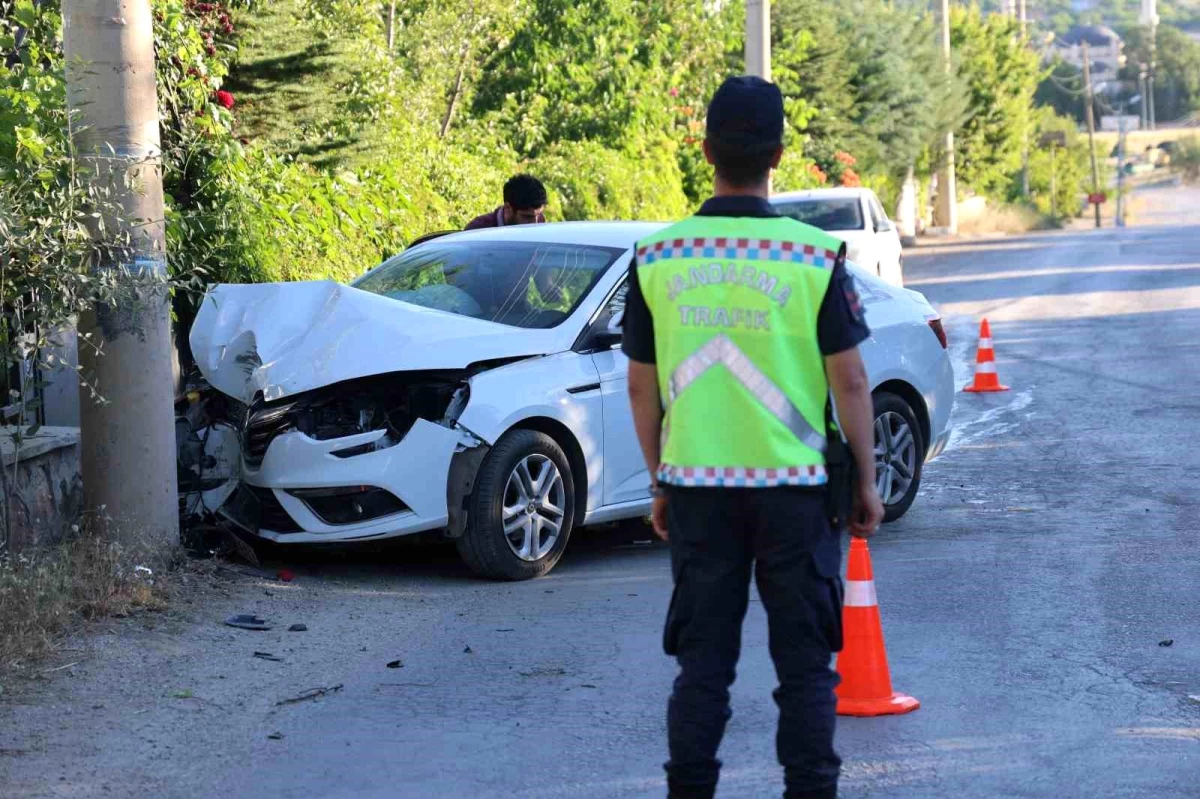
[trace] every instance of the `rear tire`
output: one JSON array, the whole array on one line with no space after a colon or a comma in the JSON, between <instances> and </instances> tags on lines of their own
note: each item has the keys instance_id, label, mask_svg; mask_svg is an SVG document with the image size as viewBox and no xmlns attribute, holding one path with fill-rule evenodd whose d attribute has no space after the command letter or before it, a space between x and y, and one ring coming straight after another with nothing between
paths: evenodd
<instances>
[{"instance_id":1,"label":"rear tire","mask_svg":"<svg viewBox=\"0 0 1200 799\"><path fill-rule=\"evenodd\" d=\"M574 484L568 458L560 446L548 435L534 430L513 430L501 437L482 463L469 506L468 524L463 536L455 541L462 560L477 574L492 579L513 581L532 579L548 573L558 561L566 547L573 525L575 503Z\"/></svg>"},{"instance_id":2,"label":"rear tire","mask_svg":"<svg viewBox=\"0 0 1200 799\"><path fill-rule=\"evenodd\" d=\"M877 487L885 508L884 522L892 522L902 517L911 506L919 490L925 454L925 442L914 412L905 400L897 395L884 391L873 394L875 449Z\"/></svg>"}]
</instances>

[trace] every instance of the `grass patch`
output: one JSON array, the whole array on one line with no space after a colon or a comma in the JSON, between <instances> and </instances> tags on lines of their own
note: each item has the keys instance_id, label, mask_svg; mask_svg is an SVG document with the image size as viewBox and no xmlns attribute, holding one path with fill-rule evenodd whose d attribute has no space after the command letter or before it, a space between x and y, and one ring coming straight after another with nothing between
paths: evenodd
<instances>
[{"instance_id":1,"label":"grass patch","mask_svg":"<svg viewBox=\"0 0 1200 799\"><path fill-rule=\"evenodd\" d=\"M1048 230L1060 227L1051 218L1026 205L1005 204L998 205L988 202L987 212L959 220L958 229L960 235L973 236L1003 234L1016 234L1039 230Z\"/></svg>"},{"instance_id":2,"label":"grass patch","mask_svg":"<svg viewBox=\"0 0 1200 799\"><path fill-rule=\"evenodd\" d=\"M286 153L319 166L333 166L353 162L361 140L337 134L336 122L341 115L342 86L360 69L351 41L326 41L304 17L299 0L273 0L269 3L258 3L238 19L242 33L239 56L223 86L236 97L237 134L278 153Z\"/></svg>"},{"instance_id":3,"label":"grass patch","mask_svg":"<svg viewBox=\"0 0 1200 799\"><path fill-rule=\"evenodd\" d=\"M58 546L0 556L0 680L8 673L18 673L53 651L60 638L79 622L101 617L126 615L138 609L165 610L167 594L166 573L181 560L180 551L143 536L115 535L110 532L80 531Z\"/></svg>"}]
</instances>

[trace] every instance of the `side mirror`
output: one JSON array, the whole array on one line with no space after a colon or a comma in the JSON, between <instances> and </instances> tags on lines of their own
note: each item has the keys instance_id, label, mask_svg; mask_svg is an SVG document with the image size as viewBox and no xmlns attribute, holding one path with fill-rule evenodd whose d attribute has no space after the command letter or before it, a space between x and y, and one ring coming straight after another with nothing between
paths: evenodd
<instances>
[{"instance_id":1,"label":"side mirror","mask_svg":"<svg viewBox=\"0 0 1200 799\"><path fill-rule=\"evenodd\" d=\"M622 329L624 310L623 308L613 313L606 327L606 331L611 334L615 334L619 337L622 333Z\"/></svg>"}]
</instances>

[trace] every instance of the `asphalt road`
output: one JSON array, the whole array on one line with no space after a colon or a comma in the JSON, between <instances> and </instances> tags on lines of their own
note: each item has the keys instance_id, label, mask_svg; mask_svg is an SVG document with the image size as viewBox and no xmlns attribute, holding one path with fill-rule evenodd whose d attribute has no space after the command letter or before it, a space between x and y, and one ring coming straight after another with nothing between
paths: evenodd
<instances>
[{"instance_id":1,"label":"asphalt road","mask_svg":"<svg viewBox=\"0 0 1200 799\"><path fill-rule=\"evenodd\" d=\"M841 720L838 732L846 797L1200 797L1200 561L1197 557L1196 428L1200 413L1200 194L1177 190L1144 194L1136 229L1052 234L922 248L907 257L906 278L945 313L961 383L968 381L978 317L990 317L1005 395L959 396L952 448L928 468L921 496L907 517L883 530L871 545L894 685L922 700L922 709L903 717ZM511 586L474 581L445 549L395 552L302 562L292 584L237 578L174 618L112 623L75 643L60 662L81 661L0 701L0 795L7 797L661 797L665 701L675 667L660 652L660 628L670 589L667 553L636 526L579 533L560 566L546 579ZM781 776L773 754L774 685L761 606L755 601L748 617L732 720L723 747L723 797L778 796ZM220 618L237 611L257 611L279 626L254 634L220 626ZM316 700L278 705L307 688L342 686ZM280 632L295 621L309 625L306 633Z\"/></svg>"}]
</instances>

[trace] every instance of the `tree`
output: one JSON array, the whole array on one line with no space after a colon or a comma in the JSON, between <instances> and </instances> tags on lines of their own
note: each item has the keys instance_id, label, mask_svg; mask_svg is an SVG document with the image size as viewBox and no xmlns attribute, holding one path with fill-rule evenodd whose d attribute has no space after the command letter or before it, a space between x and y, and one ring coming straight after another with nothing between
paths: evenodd
<instances>
[{"instance_id":1,"label":"tree","mask_svg":"<svg viewBox=\"0 0 1200 799\"><path fill-rule=\"evenodd\" d=\"M1041 73L1038 57L1020 38L1017 23L1010 18L998 16L984 17L978 8L964 9L955 7L951 15L951 39L958 75L968 87L970 117L955 133L956 159L959 180L979 193L995 197L1005 196L1012 175L1021 167L1024 134L1028 127L1033 98Z\"/></svg>"},{"instance_id":2,"label":"tree","mask_svg":"<svg viewBox=\"0 0 1200 799\"><path fill-rule=\"evenodd\" d=\"M1169 25L1161 25L1157 27L1154 95L1156 116L1159 121L1170 121L1183 118L1193 111L1200 110L1200 44L1179 29ZM1123 75L1126 80L1136 80L1140 64L1150 64L1150 32L1143 28L1127 30L1125 51L1127 60Z\"/></svg>"},{"instance_id":3,"label":"tree","mask_svg":"<svg viewBox=\"0 0 1200 799\"><path fill-rule=\"evenodd\" d=\"M1085 91L1082 72L1079 68L1060 60L1056 60L1037 87L1034 97L1035 106L1052 108L1057 114L1069 117L1081 124L1085 118Z\"/></svg>"},{"instance_id":4,"label":"tree","mask_svg":"<svg viewBox=\"0 0 1200 799\"><path fill-rule=\"evenodd\" d=\"M854 68L850 81L854 101L851 117L856 135L849 143L863 169L896 178L904 174L925 148L933 144L939 136L962 123L967 105L966 89L956 77L945 72L932 16L915 14L875 0L840 5L843 26L857 30L847 53Z\"/></svg>"}]
</instances>

